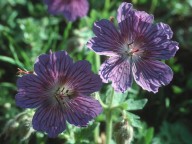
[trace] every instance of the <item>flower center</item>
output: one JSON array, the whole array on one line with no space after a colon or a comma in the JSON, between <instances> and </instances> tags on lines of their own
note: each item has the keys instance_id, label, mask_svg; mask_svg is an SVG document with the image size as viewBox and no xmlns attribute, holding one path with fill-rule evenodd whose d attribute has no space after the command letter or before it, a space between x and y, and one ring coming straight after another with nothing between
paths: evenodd
<instances>
[{"instance_id":1,"label":"flower center","mask_svg":"<svg viewBox=\"0 0 192 144\"><path fill-rule=\"evenodd\" d=\"M56 90L54 95L57 101L60 105L62 105L66 106L67 102L73 97L74 91L69 88L66 86L62 86L60 87Z\"/></svg>"},{"instance_id":2,"label":"flower center","mask_svg":"<svg viewBox=\"0 0 192 144\"><path fill-rule=\"evenodd\" d=\"M133 41L134 42L128 43L127 42L125 43L124 44L122 48L122 55L125 59L129 58L127 59L131 58L134 59L141 58L143 56L144 52L144 50L140 49L140 45Z\"/></svg>"},{"instance_id":3,"label":"flower center","mask_svg":"<svg viewBox=\"0 0 192 144\"><path fill-rule=\"evenodd\" d=\"M135 53L139 51L139 49L129 49L131 50L127 51L127 55L130 56L131 56Z\"/></svg>"}]
</instances>

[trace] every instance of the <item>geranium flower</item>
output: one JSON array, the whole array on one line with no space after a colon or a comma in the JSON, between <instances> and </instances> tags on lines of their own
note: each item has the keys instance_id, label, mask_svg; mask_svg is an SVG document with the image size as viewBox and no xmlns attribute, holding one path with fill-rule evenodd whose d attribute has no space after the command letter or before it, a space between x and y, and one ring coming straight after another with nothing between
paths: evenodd
<instances>
[{"instance_id":1,"label":"geranium flower","mask_svg":"<svg viewBox=\"0 0 192 144\"><path fill-rule=\"evenodd\" d=\"M79 61L73 64L73 60L69 57L65 51L62 51L53 53L40 55L37 59L34 66L34 74L27 74L18 79L17 83L18 91L16 98L16 104L23 108L38 108L33 118L32 123L34 129L38 131L43 131L47 133L49 137L56 137L60 133L64 131L66 127L66 121L76 126L82 127L87 125L89 121L90 121L102 112L102 108L99 102L90 96L91 93L97 91L101 88L102 82L99 76L91 72L91 66L89 62L85 61Z\"/></svg>"},{"instance_id":2,"label":"geranium flower","mask_svg":"<svg viewBox=\"0 0 192 144\"><path fill-rule=\"evenodd\" d=\"M173 77L173 73L170 67L163 63L158 60L166 60L174 56L176 52L179 48L177 42L171 40L173 33L169 26L167 24L161 23L153 24L153 16L148 14L143 11L138 11L132 8L132 4L123 2L118 9L117 21L118 19L119 30L117 30L112 22L104 19L94 23L93 32L97 35L87 42L87 46L98 54L105 55L111 57L101 65L100 71L100 75L104 82L112 81L112 85L116 91L120 91L123 92L130 88L134 77L136 83L146 90L156 93L160 86L169 84Z\"/></svg>"},{"instance_id":3,"label":"geranium flower","mask_svg":"<svg viewBox=\"0 0 192 144\"><path fill-rule=\"evenodd\" d=\"M89 4L87 0L44 0L44 1L48 6L48 10L51 14L56 15L56 14L60 14L64 15L65 18L69 21L75 21L78 17L82 17L86 16L89 8Z\"/></svg>"}]
</instances>

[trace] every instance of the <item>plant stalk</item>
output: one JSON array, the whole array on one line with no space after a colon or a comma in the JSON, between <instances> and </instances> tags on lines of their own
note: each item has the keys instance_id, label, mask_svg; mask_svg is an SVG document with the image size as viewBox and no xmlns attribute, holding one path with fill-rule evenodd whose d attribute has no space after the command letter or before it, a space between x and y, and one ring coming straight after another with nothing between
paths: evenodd
<instances>
[{"instance_id":1,"label":"plant stalk","mask_svg":"<svg viewBox=\"0 0 192 144\"><path fill-rule=\"evenodd\" d=\"M110 144L111 143L112 135L112 123L113 125L112 116L112 106L114 95L114 89L113 89L110 97L111 97L108 109L106 111L106 144Z\"/></svg>"},{"instance_id":2,"label":"plant stalk","mask_svg":"<svg viewBox=\"0 0 192 144\"><path fill-rule=\"evenodd\" d=\"M99 143L98 142L99 137L99 133L100 129L99 128L99 124L98 124L95 129L94 132L94 138L95 144Z\"/></svg>"}]
</instances>

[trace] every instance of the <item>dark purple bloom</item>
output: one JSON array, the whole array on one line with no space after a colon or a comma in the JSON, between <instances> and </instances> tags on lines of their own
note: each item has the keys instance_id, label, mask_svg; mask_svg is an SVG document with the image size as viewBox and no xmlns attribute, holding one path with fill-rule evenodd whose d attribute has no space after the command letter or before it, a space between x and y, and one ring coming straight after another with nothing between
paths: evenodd
<instances>
[{"instance_id":1,"label":"dark purple bloom","mask_svg":"<svg viewBox=\"0 0 192 144\"><path fill-rule=\"evenodd\" d=\"M98 54L102 55L106 55L110 57L109 59L104 62L101 66L100 71L100 75L104 82L112 81L112 84L115 90L123 92L130 88L132 84L133 77L138 85L140 85L144 89L156 93L160 86L169 84L173 77L173 72L168 66L158 60L166 60L174 56L176 52L179 48L177 42L171 40L173 33L171 29L167 24L161 23L153 24L153 16L148 14L143 11L138 11L132 8L132 4L123 2L118 9L117 21L118 19L119 30L116 29L112 22L104 19L99 21L94 24L93 30L96 36L89 40L87 46Z\"/></svg>"},{"instance_id":2,"label":"dark purple bloom","mask_svg":"<svg viewBox=\"0 0 192 144\"><path fill-rule=\"evenodd\" d=\"M82 17L86 16L89 8L89 4L87 0L44 0L44 1L48 6L48 10L50 13L55 15L56 14L60 14L64 15L65 18L69 21L75 21L78 17Z\"/></svg>"},{"instance_id":3,"label":"dark purple bloom","mask_svg":"<svg viewBox=\"0 0 192 144\"><path fill-rule=\"evenodd\" d=\"M85 61L79 61L73 64L73 60L69 57L65 51L62 51L53 53L40 55L36 61L34 68L34 74L27 74L18 79L17 83L18 89L18 93L16 96L16 104L23 108L38 108L33 118L32 123L34 129L38 131L44 131L48 133L49 137L56 137L60 133L64 131L66 127L66 121L73 125L82 127L87 125L89 121L94 118L102 112L102 108L99 102L90 96L90 94L100 89L102 85L102 82L99 76L91 72L91 66L89 62Z\"/></svg>"}]
</instances>

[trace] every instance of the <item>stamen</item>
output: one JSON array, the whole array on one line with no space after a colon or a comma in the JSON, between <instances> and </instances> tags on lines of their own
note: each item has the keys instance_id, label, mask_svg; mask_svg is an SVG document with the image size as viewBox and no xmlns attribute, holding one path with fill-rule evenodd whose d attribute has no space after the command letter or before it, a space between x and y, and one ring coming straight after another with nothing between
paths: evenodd
<instances>
[{"instance_id":1,"label":"stamen","mask_svg":"<svg viewBox=\"0 0 192 144\"><path fill-rule=\"evenodd\" d=\"M112 16L110 16L109 21L112 21L110 22L114 23L114 17Z\"/></svg>"},{"instance_id":2,"label":"stamen","mask_svg":"<svg viewBox=\"0 0 192 144\"><path fill-rule=\"evenodd\" d=\"M33 73L33 71L29 71L23 70L19 68L17 68L18 70L17 74L20 76L20 75L31 74Z\"/></svg>"},{"instance_id":3,"label":"stamen","mask_svg":"<svg viewBox=\"0 0 192 144\"><path fill-rule=\"evenodd\" d=\"M128 47L135 42L133 41L130 43L128 43Z\"/></svg>"},{"instance_id":4,"label":"stamen","mask_svg":"<svg viewBox=\"0 0 192 144\"><path fill-rule=\"evenodd\" d=\"M56 99L59 105L62 106L66 107L67 106L67 102L71 99L72 96L73 98L73 91L71 90L66 86L61 86L63 87L59 87L55 92L54 96Z\"/></svg>"}]
</instances>

